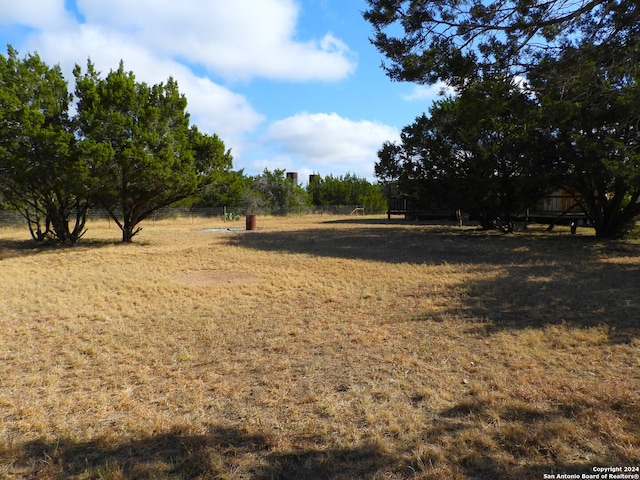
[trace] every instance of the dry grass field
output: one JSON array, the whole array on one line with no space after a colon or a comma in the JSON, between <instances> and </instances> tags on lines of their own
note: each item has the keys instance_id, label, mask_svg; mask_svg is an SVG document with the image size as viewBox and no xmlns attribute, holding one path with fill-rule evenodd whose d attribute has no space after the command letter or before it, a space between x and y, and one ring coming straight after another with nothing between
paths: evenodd
<instances>
[{"instance_id":1,"label":"dry grass field","mask_svg":"<svg viewBox=\"0 0 640 480\"><path fill-rule=\"evenodd\" d=\"M599 242L586 229L573 236L561 228L549 234L541 227L507 236L464 227L409 224L371 217L355 219L312 216L296 218L258 218L258 231L201 231L245 224L184 218L147 224L131 245L117 244L121 232L108 222L90 224L86 238L76 247L35 247L25 229L0 229L0 479L26 478L41 479L542 479L545 474L591 474L594 466L640 466L640 243L631 241Z\"/></svg>"}]
</instances>

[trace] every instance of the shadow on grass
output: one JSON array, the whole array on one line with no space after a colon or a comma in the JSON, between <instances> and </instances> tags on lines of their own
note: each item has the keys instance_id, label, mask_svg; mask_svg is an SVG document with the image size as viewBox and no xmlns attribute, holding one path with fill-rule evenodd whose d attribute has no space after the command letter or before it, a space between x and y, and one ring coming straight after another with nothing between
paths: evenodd
<instances>
[{"instance_id":1,"label":"shadow on grass","mask_svg":"<svg viewBox=\"0 0 640 480\"><path fill-rule=\"evenodd\" d=\"M118 243L117 241L103 240L82 240L78 243L74 245L66 244L61 244L53 241L37 242L31 239L19 240L0 239L0 260L17 257L26 257L45 253L74 250L79 251L83 249L90 249L101 248L107 246L111 246Z\"/></svg>"},{"instance_id":2,"label":"shadow on grass","mask_svg":"<svg viewBox=\"0 0 640 480\"><path fill-rule=\"evenodd\" d=\"M618 250L622 253L640 255L640 245L621 242L602 243L591 237L574 236L559 232L507 235L470 228L461 229L451 226L419 224L383 223L373 225L369 222L360 227L332 227L285 231L257 231L250 235L239 235L228 238L230 244L264 251L394 263L427 264L468 264L491 263L498 265L537 261L557 261L568 264L577 259L581 261L607 250Z\"/></svg>"},{"instance_id":3,"label":"shadow on grass","mask_svg":"<svg viewBox=\"0 0 640 480\"><path fill-rule=\"evenodd\" d=\"M594 473L594 467L608 466L637 465L639 459L635 456L640 435L637 424L640 420L640 413L632 401L618 412L622 430L633 440L622 440L613 432L602 430L601 426L585 422L585 418L593 416L599 407L588 402L577 402L569 409L559 406L538 407L517 405L498 405L471 397L442 412L431 428L422 434L422 442L427 445L439 445L437 450L422 449L422 454L413 463L413 469L423 468L424 473L441 471L445 473L444 478L453 478L483 480L495 479L512 480L544 478L545 474L572 474L585 479ZM420 451L420 445L416 445L413 451ZM572 463L566 459L576 459Z\"/></svg>"},{"instance_id":4,"label":"shadow on grass","mask_svg":"<svg viewBox=\"0 0 640 480\"><path fill-rule=\"evenodd\" d=\"M484 406L460 405L442 413L430 429L404 446L406 451L386 452L374 445L357 446L351 449L335 448L318 444L318 439L308 448L299 448L289 452L280 452L267 436L250 434L240 429L215 426L206 434L196 435L178 431L125 442L105 439L82 443L63 440L49 443L37 441L0 453L0 460L11 469L0 472L24 478L53 479L88 478L115 479L186 479L250 478L256 480L286 479L297 480L320 480L390 478L395 479L469 479L480 480L538 478L550 473L578 474L591 473L594 465L633 465L636 459L628 458L612 438L609 452L604 455L593 454L594 462L569 464L557 461L562 452L555 451L559 433L549 426L561 414L550 412L511 411L509 424L490 430L477 428L484 415ZM518 427L510 426L518 420Z\"/></svg>"},{"instance_id":5,"label":"shadow on grass","mask_svg":"<svg viewBox=\"0 0 640 480\"><path fill-rule=\"evenodd\" d=\"M640 334L640 296L637 291L640 281L640 268L636 259L640 256L640 244L620 241L603 242L591 237L574 236L557 232L508 235L452 227L416 225L368 225L361 228L327 228L278 232L261 232L255 235L243 235L229 238L231 244L257 250L391 263L404 263L424 265L459 265L474 278L461 286L460 306L446 312L468 319L478 331L486 333L505 328L517 329L564 323L584 327L608 325L613 342L625 342Z\"/></svg>"},{"instance_id":6,"label":"shadow on grass","mask_svg":"<svg viewBox=\"0 0 640 480\"><path fill-rule=\"evenodd\" d=\"M336 220L327 220L322 223L329 225L349 224L362 226L367 225L423 225L446 226L458 225L455 219L449 220L445 219L425 220L411 220L400 217L393 217L389 219L385 217L377 216L354 216L350 218L343 218ZM467 223L467 225L476 225L476 221L471 223Z\"/></svg>"},{"instance_id":7,"label":"shadow on grass","mask_svg":"<svg viewBox=\"0 0 640 480\"><path fill-rule=\"evenodd\" d=\"M266 436L249 434L239 429L222 427L210 427L209 434L191 435L178 431L123 443L105 440L98 440L86 443L76 443L64 440L50 443L36 442L13 448L3 456L19 459L12 462L13 471L20 471L25 478L52 479L81 478L155 479L189 479L250 478L259 480L276 479L301 479L372 478L379 470L388 467L392 459L378 453L375 448L365 446L352 449L311 448L290 453L273 452L273 448Z\"/></svg>"},{"instance_id":8,"label":"shadow on grass","mask_svg":"<svg viewBox=\"0 0 640 480\"><path fill-rule=\"evenodd\" d=\"M465 297L462 303L461 316L473 320L481 319L475 325L476 332L487 334L504 329L521 329L552 325L565 325L587 328L606 326L609 340L614 343L628 343L632 338L640 336L640 296L637 292L640 281L640 269L637 263L611 262L594 259L560 263L556 260L544 265L508 265L497 278L479 279L465 286Z\"/></svg>"},{"instance_id":9,"label":"shadow on grass","mask_svg":"<svg viewBox=\"0 0 640 480\"><path fill-rule=\"evenodd\" d=\"M430 243L422 228L414 227L381 225L358 228L348 228L332 227L294 231L258 232L254 235L241 235L229 238L229 242L236 245L264 251L314 255L324 257L370 260L394 263L441 263L445 261L439 251L440 245ZM445 232L446 228L437 231Z\"/></svg>"}]
</instances>

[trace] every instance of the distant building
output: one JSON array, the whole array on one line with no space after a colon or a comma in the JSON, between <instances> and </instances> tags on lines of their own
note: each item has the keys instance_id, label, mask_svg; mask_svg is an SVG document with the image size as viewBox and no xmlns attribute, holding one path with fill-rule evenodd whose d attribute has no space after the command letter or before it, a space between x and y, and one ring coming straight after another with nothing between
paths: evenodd
<instances>
[{"instance_id":1,"label":"distant building","mask_svg":"<svg viewBox=\"0 0 640 480\"><path fill-rule=\"evenodd\" d=\"M297 186L298 184L298 173L296 172L287 172L286 175L286 179L291 181L293 184Z\"/></svg>"},{"instance_id":2,"label":"distant building","mask_svg":"<svg viewBox=\"0 0 640 480\"><path fill-rule=\"evenodd\" d=\"M529 209L528 214L529 221L541 223L568 224L575 222L586 224L588 221L587 215L574 195L565 189L559 189L539 200L533 208Z\"/></svg>"}]
</instances>

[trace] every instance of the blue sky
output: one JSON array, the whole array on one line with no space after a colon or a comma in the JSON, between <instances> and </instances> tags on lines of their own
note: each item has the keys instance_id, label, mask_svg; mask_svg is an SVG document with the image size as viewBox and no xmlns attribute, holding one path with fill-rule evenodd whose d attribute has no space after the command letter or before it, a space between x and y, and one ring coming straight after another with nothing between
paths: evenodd
<instances>
[{"instance_id":1,"label":"blue sky","mask_svg":"<svg viewBox=\"0 0 640 480\"><path fill-rule=\"evenodd\" d=\"M385 140L398 140L400 130L429 108L439 89L391 82L380 67L382 57L368 41L373 32L360 13L367 8L363 0L108 0L0 0L0 41L5 55L9 43L22 54L36 52L50 65L59 64L72 86L74 64L85 66L88 57L104 75L117 67L121 58L139 81L158 83L174 76L187 99L192 121L204 132L217 133L232 150L235 169L244 169L246 174L255 175L267 168L298 172L300 180L305 183L311 173L339 176L349 173L374 180L373 170L377 151Z\"/></svg>"}]
</instances>

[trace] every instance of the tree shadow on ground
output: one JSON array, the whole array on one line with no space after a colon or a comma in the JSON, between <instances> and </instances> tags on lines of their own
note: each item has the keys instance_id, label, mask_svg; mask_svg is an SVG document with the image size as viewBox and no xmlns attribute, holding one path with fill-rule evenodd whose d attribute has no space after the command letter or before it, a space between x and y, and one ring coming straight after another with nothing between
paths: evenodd
<instances>
[{"instance_id":1,"label":"tree shadow on ground","mask_svg":"<svg viewBox=\"0 0 640 480\"><path fill-rule=\"evenodd\" d=\"M607 325L610 341L617 343L627 343L634 337L640 336L640 296L637 289L640 284L640 268L637 263L594 259L590 261L558 263L557 261L540 265L509 265L497 278L479 279L466 285L460 313L463 318L483 320L474 326L478 332L488 334L503 329L523 329L551 325L567 325L588 328Z\"/></svg>"},{"instance_id":2,"label":"tree shadow on ground","mask_svg":"<svg viewBox=\"0 0 640 480\"><path fill-rule=\"evenodd\" d=\"M82 443L65 440L50 442L35 441L21 446L14 446L8 451L0 452L0 460L6 462L9 457L13 458L11 469L25 478L52 479L83 478L168 479L187 479L250 478L259 480L276 479L308 479L371 478L379 471L391 465L393 459L380 453L373 447L365 446L348 449L324 448L316 446L294 451L290 453L274 452L274 447L267 436L250 434L241 429L216 426L211 426L206 434L194 435L177 430L169 433L124 442L111 439L103 439Z\"/></svg>"},{"instance_id":3,"label":"tree shadow on ground","mask_svg":"<svg viewBox=\"0 0 640 480\"><path fill-rule=\"evenodd\" d=\"M592 416L596 407L588 401L575 403L569 409L562 405L532 406L511 403L497 404L470 395L454 406L441 412L430 428L421 435L421 443L438 445L438 449L432 450L415 445L412 451L423 452L413 461L413 469L426 473L425 478L459 478L479 480L513 480L543 478L545 474L569 474L581 476L594 474L594 467L611 466L638 465L637 448L640 438L640 412L633 402L621 408L620 417L621 427L633 440L622 441L614 432L603 432L598 425L585 423L583 418ZM428 475L440 472L440 477Z\"/></svg>"},{"instance_id":4,"label":"tree shadow on ground","mask_svg":"<svg viewBox=\"0 0 640 480\"><path fill-rule=\"evenodd\" d=\"M587 327L604 324L610 326L613 342L625 342L640 335L640 297L637 292L640 281L640 244L620 241L603 242L593 238L556 233L508 235L442 226L411 226L382 225L357 228L326 228L290 231L262 232L255 235L239 235L228 239L231 244L257 250L391 263L405 263L423 265L459 265L470 273L477 272L473 280L459 286L461 293L458 305L443 313L467 318L479 332L489 333L501 329L520 329L547 325L566 324Z\"/></svg>"},{"instance_id":5,"label":"tree shadow on ground","mask_svg":"<svg viewBox=\"0 0 640 480\"><path fill-rule=\"evenodd\" d=\"M338 448L320 444L322 439L309 440L309 447L297 447L283 453L267 435L251 434L241 428L211 426L206 434L195 435L179 430L134 440L105 438L87 442L60 440L49 442L37 441L0 450L0 461L5 466L0 472L12 477L46 480L81 478L124 479L185 479L250 478L256 480L321 480L391 478L396 479L439 479L443 478L485 480L502 479L542 478L544 473L591 473L594 465L633 465L638 459L628 458L613 438L606 454L594 454L592 462L568 463L559 461L554 447L558 432L549 427L549 423L570 413L512 409L504 415L503 424L493 429L477 427L488 414L486 405L466 402L443 412L429 429L403 446L404 451L389 452L374 445L364 445L351 448ZM518 428L511 426L517 420Z\"/></svg>"},{"instance_id":6,"label":"tree shadow on ground","mask_svg":"<svg viewBox=\"0 0 640 480\"><path fill-rule=\"evenodd\" d=\"M7 239L0 239L0 261L5 259L19 257L25 257L54 252L65 251L72 249L76 251L83 249L90 249L101 248L107 246L112 246L118 242L110 240L83 240L79 243L74 245L70 244L63 244L52 241L37 242L32 239L19 240Z\"/></svg>"},{"instance_id":7,"label":"tree shadow on ground","mask_svg":"<svg viewBox=\"0 0 640 480\"><path fill-rule=\"evenodd\" d=\"M434 225L379 224L359 227L339 228L332 227L285 231L259 231L230 237L228 242L233 245L264 251L314 255L325 257L366 260L391 263L432 264L458 264L491 263L498 265L536 261L558 260L564 263L586 258L602 251L619 249L621 253L640 255L640 245L618 242L602 243L591 237L573 236L561 233L507 235L496 232L489 232L471 228L462 229L450 226Z\"/></svg>"},{"instance_id":8,"label":"tree shadow on ground","mask_svg":"<svg viewBox=\"0 0 640 480\"><path fill-rule=\"evenodd\" d=\"M450 226L459 225L455 220L440 219L432 220L413 220L397 217L389 219L385 217L365 216L354 216L350 218L344 218L336 220L328 220L323 222L324 224L331 225L349 225L347 224L356 225L410 225L414 226L419 225ZM468 223L465 225L477 225L477 221L476 222Z\"/></svg>"},{"instance_id":9,"label":"tree shadow on ground","mask_svg":"<svg viewBox=\"0 0 640 480\"><path fill-rule=\"evenodd\" d=\"M348 228L332 227L286 232L261 232L257 235L245 235L231 239L244 246L261 250L314 255L324 257L377 261L387 263L438 264L464 262L466 257L473 254L464 243L466 238L455 235L455 230L449 227L380 224Z\"/></svg>"}]
</instances>

